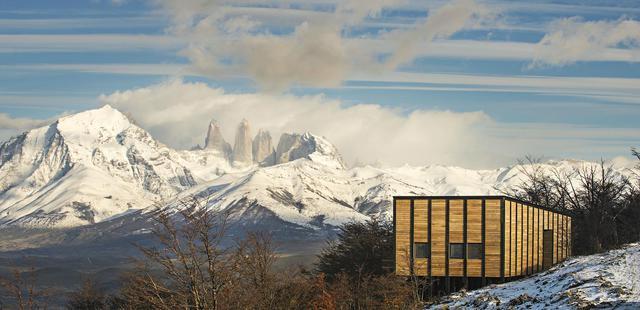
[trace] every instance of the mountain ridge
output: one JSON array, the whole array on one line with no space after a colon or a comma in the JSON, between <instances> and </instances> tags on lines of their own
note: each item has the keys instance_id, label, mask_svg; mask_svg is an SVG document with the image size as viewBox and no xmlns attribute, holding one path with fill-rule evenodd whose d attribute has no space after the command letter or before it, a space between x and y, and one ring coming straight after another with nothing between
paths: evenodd
<instances>
[{"instance_id":1,"label":"mountain ridge","mask_svg":"<svg viewBox=\"0 0 640 310\"><path fill-rule=\"evenodd\" d=\"M235 221L249 225L288 225L314 231L330 230L345 222L373 217L391 218L392 195L480 195L497 194L523 180L522 165L488 170L474 170L436 165L417 167L347 167L336 148L325 138L308 133L283 133L274 149L267 131L260 131L252 140L247 121L241 123L242 134L237 144L243 145L242 163L235 165L233 150L229 150L214 120L209 125L205 147L191 150L175 150L154 139L148 132L132 123L127 116L107 105L100 108L62 117L51 125L34 129L0 144L0 226L13 225L42 228L59 228L92 225L156 205L175 206L188 194L206 198L205 207L232 212ZM557 169L566 171L595 163L567 160L546 162L539 165L546 171ZM273 158L269 165L261 158Z\"/></svg>"}]
</instances>

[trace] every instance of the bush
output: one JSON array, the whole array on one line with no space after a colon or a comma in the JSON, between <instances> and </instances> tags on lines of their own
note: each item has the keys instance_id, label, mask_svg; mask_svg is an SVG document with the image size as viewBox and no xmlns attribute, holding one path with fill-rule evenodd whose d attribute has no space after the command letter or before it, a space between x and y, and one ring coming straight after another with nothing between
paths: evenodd
<instances>
[{"instance_id":1,"label":"bush","mask_svg":"<svg viewBox=\"0 0 640 310\"><path fill-rule=\"evenodd\" d=\"M329 281L333 280L338 275L347 275L351 281L366 277L387 275L392 267L394 243L393 236L393 226L389 223L373 219L366 222L355 222L347 223L341 226L336 240L330 241L327 248L322 251L318 258L318 262L316 266L316 271L325 274Z\"/></svg>"}]
</instances>

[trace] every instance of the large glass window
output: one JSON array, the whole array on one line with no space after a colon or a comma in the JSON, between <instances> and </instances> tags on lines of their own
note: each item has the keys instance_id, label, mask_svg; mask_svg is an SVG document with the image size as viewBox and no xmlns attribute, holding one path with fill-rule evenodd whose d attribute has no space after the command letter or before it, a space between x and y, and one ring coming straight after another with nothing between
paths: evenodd
<instances>
[{"instance_id":1,"label":"large glass window","mask_svg":"<svg viewBox=\"0 0 640 310\"><path fill-rule=\"evenodd\" d=\"M449 246L449 258L456 259L463 259L464 257L464 244L462 243L451 243Z\"/></svg>"},{"instance_id":2,"label":"large glass window","mask_svg":"<svg viewBox=\"0 0 640 310\"><path fill-rule=\"evenodd\" d=\"M414 246L414 254L415 258L429 258L430 256L430 250L429 243L415 243Z\"/></svg>"},{"instance_id":3,"label":"large glass window","mask_svg":"<svg viewBox=\"0 0 640 310\"><path fill-rule=\"evenodd\" d=\"M483 250L482 243L469 243L467 246L467 255L468 259L482 259L482 252Z\"/></svg>"}]
</instances>

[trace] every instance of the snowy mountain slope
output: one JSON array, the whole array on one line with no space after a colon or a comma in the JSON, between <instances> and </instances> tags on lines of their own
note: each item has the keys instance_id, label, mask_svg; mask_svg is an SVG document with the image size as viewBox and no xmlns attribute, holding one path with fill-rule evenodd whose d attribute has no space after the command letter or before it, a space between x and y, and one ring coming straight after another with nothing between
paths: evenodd
<instances>
[{"instance_id":1,"label":"snowy mountain slope","mask_svg":"<svg viewBox=\"0 0 640 310\"><path fill-rule=\"evenodd\" d=\"M171 199L178 193L202 181L212 178L216 171L233 170L225 161L209 159L216 157L215 151L201 151L195 154L174 151L153 139L147 132L131 123L124 114L108 106L61 118L52 125L32 130L0 145L0 223L42 227L66 227L94 223L132 209L147 207L151 202Z\"/></svg>"},{"instance_id":2,"label":"snowy mountain slope","mask_svg":"<svg viewBox=\"0 0 640 310\"><path fill-rule=\"evenodd\" d=\"M547 271L522 280L492 286L474 291L457 293L450 296L441 303L431 308L438 309L510 309L514 308L523 309L570 309L579 308L636 309L640 308L640 244L636 243L620 249L601 254L571 258Z\"/></svg>"},{"instance_id":3,"label":"snowy mountain slope","mask_svg":"<svg viewBox=\"0 0 640 310\"><path fill-rule=\"evenodd\" d=\"M475 170L434 165L422 167L364 167L346 168L337 149L327 139L310 134L283 134L275 150L264 140L263 155L273 152L275 165L255 162L233 165L227 145L214 123L210 124L208 138L219 142L206 141L205 147L192 150L174 150L160 143L118 111L108 106L100 108L61 118L52 125L32 130L0 145L0 225L18 225L32 227L71 227L102 222L160 202L175 208L184 197L195 196L205 199L209 208L229 211L235 221L248 225L284 222L306 229L321 230L334 227L350 220L362 220L373 216L391 218L392 196L397 195L478 195L499 194L500 190L518 185L524 177L521 165L491 170ZM595 163L565 160L539 164L543 171L568 171ZM246 124L239 127L247 157L252 142ZM618 173L632 173L627 168L620 168Z\"/></svg>"},{"instance_id":4,"label":"snowy mountain slope","mask_svg":"<svg viewBox=\"0 0 640 310\"><path fill-rule=\"evenodd\" d=\"M339 225L352 220L362 220L372 217L392 219L392 196L397 195L500 195L502 190L513 187L523 181L523 167L517 166L492 170L470 170L457 167L448 167L435 165L423 167L377 168L368 166L349 169L345 168L336 149L325 139L308 134L304 136L313 137L318 145L324 145L304 158L278 165L256 169L235 179L231 178L216 180L184 193L180 196L193 195L205 198L208 207L217 210L226 210L235 216L236 221L257 221L243 211L249 204L254 208L261 208L287 222L318 230ZM589 162L568 161L552 161L539 165L545 171L558 170L568 172L586 165L597 165Z\"/></svg>"}]
</instances>

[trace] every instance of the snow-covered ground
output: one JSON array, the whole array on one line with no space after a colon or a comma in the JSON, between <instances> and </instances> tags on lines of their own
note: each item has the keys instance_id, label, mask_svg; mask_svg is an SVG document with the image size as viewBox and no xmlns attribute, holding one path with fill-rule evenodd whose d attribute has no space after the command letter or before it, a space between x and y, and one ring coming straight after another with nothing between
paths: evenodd
<instances>
[{"instance_id":1,"label":"snow-covered ground","mask_svg":"<svg viewBox=\"0 0 640 310\"><path fill-rule=\"evenodd\" d=\"M640 309L640 243L634 243L620 249L601 254L571 258L555 266L549 270L518 281L506 283L468 292L461 292L450 295L440 303L431 307L435 309L568 309L600 308L609 309Z\"/></svg>"}]
</instances>

